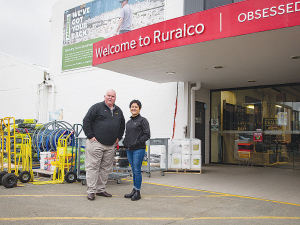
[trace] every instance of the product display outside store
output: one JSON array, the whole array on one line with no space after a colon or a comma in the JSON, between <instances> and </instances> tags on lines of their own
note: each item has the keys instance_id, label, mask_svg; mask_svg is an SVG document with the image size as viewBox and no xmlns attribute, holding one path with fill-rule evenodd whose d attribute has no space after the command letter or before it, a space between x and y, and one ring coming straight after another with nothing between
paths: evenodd
<instances>
[{"instance_id":1,"label":"product display outside store","mask_svg":"<svg viewBox=\"0 0 300 225\"><path fill-rule=\"evenodd\" d=\"M63 45L62 70L78 68L92 65L92 59L93 43L97 42L110 37L115 34L118 24L121 7L119 0L103 1L105 0L95 0L79 6L65 11L64 16ZM132 30L160 22L164 20L164 0L130 0L128 4L129 4L133 12L132 21Z\"/></svg>"},{"instance_id":2,"label":"product display outside store","mask_svg":"<svg viewBox=\"0 0 300 225\"><path fill-rule=\"evenodd\" d=\"M9 188L16 187L18 179L24 183L31 181L34 184L57 184L65 182L72 183L76 181L81 181L84 186L85 182L85 137L79 137L82 130L82 124L76 124L72 125L64 121L54 121L44 124L40 124L34 119L19 119L15 120L12 116L1 119L0 141L1 139L0 164L0 183ZM161 171L161 175L164 176L164 171L171 170L195 170L201 172L201 141L196 139L169 140L167 139L151 139L146 148L147 149L142 167L142 171L147 173L148 178L151 171ZM110 174L109 179L117 180L117 183L121 183L121 179L131 174L131 168L127 158L126 149L121 146L117 145L115 155L115 159ZM53 180L49 181L34 182L34 172L38 174L43 174L52 175ZM152 150L150 151L150 145Z\"/></svg>"}]
</instances>

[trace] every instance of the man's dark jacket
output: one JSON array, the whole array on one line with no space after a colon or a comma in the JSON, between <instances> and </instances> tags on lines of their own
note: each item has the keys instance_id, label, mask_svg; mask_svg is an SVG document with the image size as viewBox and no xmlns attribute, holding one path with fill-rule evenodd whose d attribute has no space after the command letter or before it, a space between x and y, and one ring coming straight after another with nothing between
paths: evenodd
<instances>
[{"instance_id":1,"label":"man's dark jacket","mask_svg":"<svg viewBox=\"0 0 300 225\"><path fill-rule=\"evenodd\" d=\"M146 118L143 117L139 115L132 117L131 118L126 124L126 134L123 143L125 148L129 150L145 149L147 147L146 146L145 142L150 139L150 128L149 123Z\"/></svg>"},{"instance_id":2,"label":"man's dark jacket","mask_svg":"<svg viewBox=\"0 0 300 225\"><path fill-rule=\"evenodd\" d=\"M83 120L83 128L84 132L88 139L95 137L97 141L104 145L112 145L116 142L117 138L121 140L124 133L125 127L125 121L122 110L117 106L115 104L113 111L106 105L104 101L103 102L97 103L90 108Z\"/></svg>"}]
</instances>

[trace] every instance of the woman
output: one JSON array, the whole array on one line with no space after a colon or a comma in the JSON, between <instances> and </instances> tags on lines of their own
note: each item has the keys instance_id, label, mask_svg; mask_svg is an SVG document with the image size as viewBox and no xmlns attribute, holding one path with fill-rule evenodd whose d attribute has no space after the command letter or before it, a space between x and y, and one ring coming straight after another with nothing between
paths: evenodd
<instances>
[{"instance_id":1,"label":"woman","mask_svg":"<svg viewBox=\"0 0 300 225\"><path fill-rule=\"evenodd\" d=\"M134 184L132 192L123 196L126 198L131 198L132 201L135 201L141 199L140 191L141 187L142 179L141 168L145 153L146 144L145 143L150 137L150 129L149 124L146 118L145 118L140 115L140 111L142 106L140 100L134 100L130 102L129 107L132 114L131 118L126 124L126 131L125 138L123 142L124 146L127 151L127 156L132 169L133 175L133 184Z\"/></svg>"}]
</instances>

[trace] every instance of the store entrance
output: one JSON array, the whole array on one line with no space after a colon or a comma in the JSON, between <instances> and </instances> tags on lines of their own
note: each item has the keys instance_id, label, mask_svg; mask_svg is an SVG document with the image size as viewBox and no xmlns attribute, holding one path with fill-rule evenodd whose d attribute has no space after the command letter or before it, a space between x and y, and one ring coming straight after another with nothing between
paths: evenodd
<instances>
[{"instance_id":1,"label":"store entrance","mask_svg":"<svg viewBox=\"0 0 300 225\"><path fill-rule=\"evenodd\" d=\"M205 164L205 103L199 102L196 101L195 118L195 138L196 138L201 140L201 150L202 164Z\"/></svg>"},{"instance_id":2,"label":"store entrance","mask_svg":"<svg viewBox=\"0 0 300 225\"><path fill-rule=\"evenodd\" d=\"M289 147L291 152L293 156L292 161L293 159L293 169L297 169L300 170L300 135L299 133L297 134L292 134L290 146Z\"/></svg>"},{"instance_id":3,"label":"store entrance","mask_svg":"<svg viewBox=\"0 0 300 225\"><path fill-rule=\"evenodd\" d=\"M300 84L286 85L266 87L259 87L240 89L236 89L212 92L211 99L211 117L216 123L221 125L211 129L211 161L234 164L240 164L246 162L251 165L264 166L293 169L300 169Z\"/></svg>"}]
</instances>

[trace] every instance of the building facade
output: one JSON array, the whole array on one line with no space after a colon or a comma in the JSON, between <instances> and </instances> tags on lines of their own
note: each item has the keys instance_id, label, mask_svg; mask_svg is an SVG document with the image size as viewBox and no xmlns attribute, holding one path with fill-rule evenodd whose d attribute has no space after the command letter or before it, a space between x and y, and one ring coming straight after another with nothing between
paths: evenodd
<instances>
[{"instance_id":1,"label":"building facade","mask_svg":"<svg viewBox=\"0 0 300 225\"><path fill-rule=\"evenodd\" d=\"M58 0L52 9L51 46L50 67L49 74L42 79L38 97L40 103L38 108L39 122L45 123L49 121L49 114L58 110L63 113L63 120L73 124L80 123L91 105L101 101L107 89L114 89L117 94L116 104L123 110L126 120L130 118L129 103L132 99L139 99L143 105L141 114L149 120L152 138L199 138L202 142L202 163L218 163L239 164L242 150L248 154L253 165L299 169L299 152L300 52L299 38L300 34L300 0L275 0L271 1L249 0L130 0L129 3L134 10L133 30L124 34L114 35L120 9L119 1Z\"/></svg>"},{"instance_id":2,"label":"building facade","mask_svg":"<svg viewBox=\"0 0 300 225\"><path fill-rule=\"evenodd\" d=\"M100 41L94 44L93 62L94 66L118 72L122 71L129 75L163 83L179 80L186 83L186 91L185 100L188 107L188 136L192 138L196 136L205 142L203 155L211 162L235 164L245 162L263 166L276 166L286 168L299 168L299 71L299 55L300 49L296 38L300 32L299 25L300 1L259 1L255 0L235 1L229 0L207 1L191 1L182 1L184 16L178 17L134 31L129 34ZM117 47L127 44L129 48L116 51ZM147 62L153 63L151 68L147 67ZM209 95L205 95L205 90L211 91ZM205 126L204 132L199 131ZM99 53L106 50L106 54Z\"/></svg>"}]
</instances>

